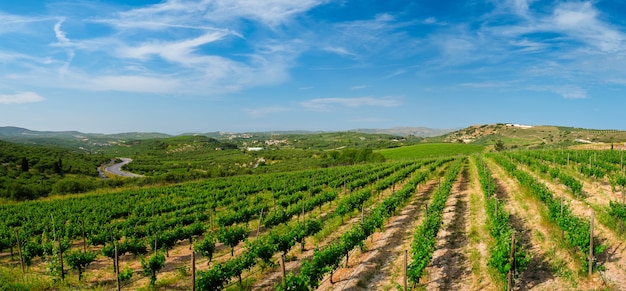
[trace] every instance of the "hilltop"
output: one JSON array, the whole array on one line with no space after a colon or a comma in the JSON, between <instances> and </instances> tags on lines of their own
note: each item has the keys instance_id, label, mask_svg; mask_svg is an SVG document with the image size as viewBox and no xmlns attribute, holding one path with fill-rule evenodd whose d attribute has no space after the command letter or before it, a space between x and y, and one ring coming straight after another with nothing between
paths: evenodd
<instances>
[{"instance_id":1,"label":"hilltop","mask_svg":"<svg viewBox=\"0 0 626 291\"><path fill-rule=\"evenodd\" d=\"M587 145L594 144L609 147L613 144L616 146L626 141L626 131L589 129L570 127L542 125L538 126L515 124L507 124L500 123L494 124L475 125L437 137L426 139L427 142L473 143L484 145L494 144L497 140L501 140L506 147L517 148L558 147L568 147L578 145Z\"/></svg>"}]
</instances>

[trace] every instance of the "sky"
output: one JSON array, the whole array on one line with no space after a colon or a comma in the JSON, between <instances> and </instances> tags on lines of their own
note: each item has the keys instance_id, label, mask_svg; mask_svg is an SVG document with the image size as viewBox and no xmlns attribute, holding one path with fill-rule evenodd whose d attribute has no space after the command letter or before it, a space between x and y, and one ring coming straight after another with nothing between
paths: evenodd
<instances>
[{"instance_id":1,"label":"sky","mask_svg":"<svg viewBox=\"0 0 626 291\"><path fill-rule=\"evenodd\" d=\"M422 126L434 128L460 128L475 124L512 123L626 130L623 118L626 107L626 1L544 1L522 0L451 1L367 0L133 0L68 1L24 0L0 1L0 126L15 126L38 130L77 130L90 133L160 132L173 134L220 131L236 132L292 130L338 131L360 128L388 128L400 126Z\"/></svg>"}]
</instances>

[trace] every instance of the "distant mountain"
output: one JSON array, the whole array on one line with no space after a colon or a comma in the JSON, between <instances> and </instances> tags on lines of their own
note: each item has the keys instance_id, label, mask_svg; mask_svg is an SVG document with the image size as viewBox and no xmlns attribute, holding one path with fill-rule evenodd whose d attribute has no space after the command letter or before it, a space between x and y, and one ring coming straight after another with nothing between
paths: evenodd
<instances>
[{"instance_id":1,"label":"distant mountain","mask_svg":"<svg viewBox=\"0 0 626 291\"><path fill-rule=\"evenodd\" d=\"M54 145L68 148L89 150L111 145L116 144L122 141L146 139L171 137L170 135L159 133L144 133L136 132L113 134L83 133L76 131L35 131L18 127L0 127L0 140L22 143L31 144Z\"/></svg>"},{"instance_id":2,"label":"distant mountain","mask_svg":"<svg viewBox=\"0 0 626 291\"><path fill-rule=\"evenodd\" d=\"M458 130L458 128L450 129L439 129L423 127L393 127L395 128L383 129L355 129L343 131L313 131L301 130L279 131L251 132L231 133L233 132L211 132L203 133L202 135L214 138L224 138L230 136L252 135L257 136L280 135L310 135L343 132L351 132L373 134L382 134L405 137L409 136L424 137L429 137L440 136L453 131Z\"/></svg>"},{"instance_id":3,"label":"distant mountain","mask_svg":"<svg viewBox=\"0 0 626 291\"><path fill-rule=\"evenodd\" d=\"M81 135L81 133L76 131L60 131L56 132L52 131L35 131L23 128L17 127L0 127L0 137L9 138L24 138L41 137L64 138L72 138L76 136Z\"/></svg>"},{"instance_id":4,"label":"distant mountain","mask_svg":"<svg viewBox=\"0 0 626 291\"><path fill-rule=\"evenodd\" d=\"M411 135L421 137L432 137L439 136L458 130L458 128L452 129L439 129L423 127L393 127L395 128L383 129L361 129L349 130L356 132L376 134L386 134L406 137Z\"/></svg>"}]
</instances>

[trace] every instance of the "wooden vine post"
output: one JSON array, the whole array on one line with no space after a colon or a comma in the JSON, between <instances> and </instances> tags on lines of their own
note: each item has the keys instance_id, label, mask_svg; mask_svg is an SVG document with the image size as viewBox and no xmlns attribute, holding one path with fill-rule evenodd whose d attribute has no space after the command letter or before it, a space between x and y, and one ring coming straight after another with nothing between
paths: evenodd
<instances>
[{"instance_id":1,"label":"wooden vine post","mask_svg":"<svg viewBox=\"0 0 626 291\"><path fill-rule=\"evenodd\" d=\"M192 251L191 256L191 261L192 283L191 281L192 287L192 291L195 291L196 289L195 283L196 279L196 264L195 251Z\"/></svg>"},{"instance_id":2,"label":"wooden vine post","mask_svg":"<svg viewBox=\"0 0 626 291\"><path fill-rule=\"evenodd\" d=\"M563 195L561 195L560 204L560 219L562 219L563 215ZM564 230L565 229L561 228L561 236L563 240L564 238Z\"/></svg>"},{"instance_id":3,"label":"wooden vine post","mask_svg":"<svg viewBox=\"0 0 626 291\"><path fill-rule=\"evenodd\" d=\"M594 232L594 213L592 210L591 214L590 229L590 243L589 254L588 273L590 277L592 275L593 259L593 248L594 244L593 240Z\"/></svg>"},{"instance_id":4,"label":"wooden vine post","mask_svg":"<svg viewBox=\"0 0 626 291\"><path fill-rule=\"evenodd\" d=\"M281 265L282 277L283 283L286 287L286 276L285 259L285 255L283 252L281 255ZM331 273L331 284L332 282L332 271Z\"/></svg>"},{"instance_id":5,"label":"wooden vine post","mask_svg":"<svg viewBox=\"0 0 626 291\"><path fill-rule=\"evenodd\" d=\"M260 212L259 223L257 228L256 239L257 241L258 239L260 230L261 222L262 224L263 212L263 207Z\"/></svg>"},{"instance_id":6,"label":"wooden vine post","mask_svg":"<svg viewBox=\"0 0 626 291\"><path fill-rule=\"evenodd\" d=\"M364 222L364 208L362 204L361 209L361 224L365 223Z\"/></svg>"},{"instance_id":7,"label":"wooden vine post","mask_svg":"<svg viewBox=\"0 0 626 291\"><path fill-rule=\"evenodd\" d=\"M495 216L497 220L498 214L498 200L496 196L495 201Z\"/></svg>"},{"instance_id":8,"label":"wooden vine post","mask_svg":"<svg viewBox=\"0 0 626 291\"><path fill-rule=\"evenodd\" d=\"M622 185L622 209L623 211L626 206L625 204L626 200L626 196L624 192L624 185ZM619 230L620 234L624 233L624 218L622 218L619 223Z\"/></svg>"},{"instance_id":9,"label":"wooden vine post","mask_svg":"<svg viewBox=\"0 0 626 291\"><path fill-rule=\"evenodd\" d=\"M508 276L508 286L507 290L509 291L513 290L513 280L515 268L515 254L516 238L515 233L512 234L511 249L510 258L511 268L508 273L507 278Z\"/></svg>"},{"instance_id":10,"label":"wooden vine post","mask_svg":"<svg viewBox=\"0 0 626 291\"><path fill-rule=\"evenodd\" d=\"M19 234L19 230L16 230L16 236L18 247L18 252L20 259L20 263L22 271L22 273L25 273L25 270L23 258L21 244Z\"/></svg>"},{"instance_id":11,"label":"wooden vine post","mask_svg":"<svg viewBox=\"0 0 626 291\"><path fill-rule=\"evenodd\" d=\"M59 254L60 268L60 272L62 281L63 281L65 276L63 262L63 251L61 241L61 236L60 233L57 237L59 249Z\"/></svg>"},{"instance_id":12,"label":"wooden vine post","mask_svg":"<svg viewBox=\"0 0 626 291\"><path fill-rule=\"evenodd\" d=\"M86 254L87 249L87 245L85 231L84 218L82 221L81 219L82 228L83 244L84 251Z\"/></svg>"},{"instance_id":13,"label":"wooden vine post","mask_svg":"<svg viewBox=\"0 0 626 291\"><path fill-rule=\"evenodd\" d=\"M304 196L301 202L302 202L302 223L306 222L305 221L305 205Z\"/></svg>"},{"instance_id":14,"label":"wooden vine post","mask_svg":"<svg viewBox=\"0 0 626 291\"><path fill-rule=\"evenodd\" d=\"M114 245L114 265L116 277L117 287L117 291L120 291L121 289L120 279L119 268L119 264L118 249L117 242L115 242Z\"/></svg>"},{"instance_id":15,"label":"wooden vine post","mask_svg":"<svg viewBox=\"0 0 626 291\"><path fill-rule=\"evenodd\" d=\"M405 249L404 260L404 281L403 279L404 287L404 291L408 291L407 276L408 278L408 250Z\"/></svg>"}]
</instances>

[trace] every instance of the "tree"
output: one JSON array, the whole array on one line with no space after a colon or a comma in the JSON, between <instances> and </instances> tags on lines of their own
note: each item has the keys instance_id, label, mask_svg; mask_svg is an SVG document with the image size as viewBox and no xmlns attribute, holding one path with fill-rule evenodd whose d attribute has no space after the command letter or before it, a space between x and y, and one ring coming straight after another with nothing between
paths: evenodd
<instances>
[{"instance_id":1,"label":"tree","mask_svg":"<svg viewBox=\"0 0 626 291\"><path fill-rule=\"evenodd\" d=\"M229 227L225 227L220 229L218 233L218 240L223 243L231 247L231 256L234 256L234 247L241 241L245 239L248 235L248 229L244 227L240 226L233 226Z\"/></svg>"},{"instance_id":2,"label":"tree","mask_svg":"<svg viewBox=\"0 0 626 291\"><path fill-rule=\"evenodd\" d=\"M149 276L150 280L150 285L154 287L157 277L157 273L164 267L165 261L165 255L160 252L150 257L147 261L142 258L141 263L143 270L143 276Z\"/></svg>"},{"instance_id":3,"label":"tree","mask_svg":"<svg viewBox=\"0 0 626 291\"><path fill-rule=\"evenodd\" d=\"M28 172L29 170L29 166L28 161L26 157L22 157L21 162L21 168L22 172Z\"/></svg>"},{"instance_id":4,"label":"tree","mask_svg":"<svg viewBox=\"0 0 626 291\"><path fill-rule=\"evenodd\" d=\"M77 270L79 274L79 281L83 280L82 279L82 275L86 267L95 260L97 254L94 252L85 252L76 251L70 252L65 256L66 261L71 268Z\"/></svg>"},{"instance_id":5,"label":"tree","mask_svg":"<svg viewBox=\"0 0 626 291\"><path fill-rule=\"evenodd\" d=\"M62 161L59 157L58 161L53 164L53 170L56 174L61 175L62 175Z\"/></svg>"},{"instance_id":6,"label":"tree","mask_svg":"<svg viewBox=\"0 0 626 291\"><path fill-rule=\"evenodd\" d=\"M495 142L494 149L497 151L502 151L506 149L505 145L504 144L501 139L499 139Z\"/></svg>"}]
</instances>

